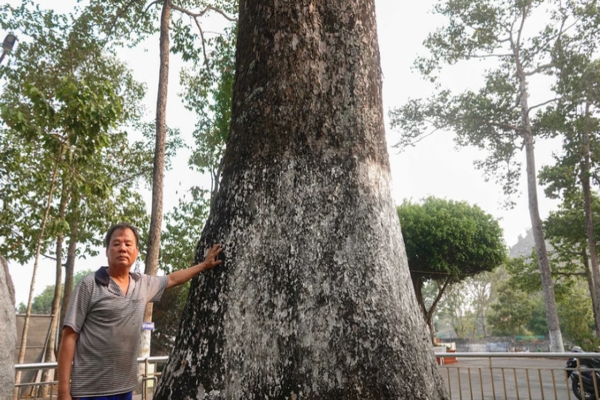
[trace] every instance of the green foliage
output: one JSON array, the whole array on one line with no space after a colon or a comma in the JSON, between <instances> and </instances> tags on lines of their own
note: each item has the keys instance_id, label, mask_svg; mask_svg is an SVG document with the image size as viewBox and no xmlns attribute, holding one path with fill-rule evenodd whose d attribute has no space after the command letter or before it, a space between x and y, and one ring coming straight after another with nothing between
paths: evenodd
<instances>
[{"instance_id":1,"label":"green foliage","mask_svg":"<svg viewBox=\"0 0 600 400\"><path fill-rule=\"evenodd\" d=\"M588 289L585 284L579 284L574 286L568 296L564 296L558 304L558 311L561 323L561 330L563 334L576 344L581 346L593 339L593 330L594 324L591 299Z\"/></svg>"},{"instance_id":2,"label":"green foliage","mask_svg":"<svg viewBox=\"0 0 600 400\"><path fill-rule=\"evenodd\" d=\"M537 254L533 248L531 254L525 257L511 258L505 263L505 267L510 277L508 281L508 284L528 294L534 294L539 292L543 289L538 265ZM555 295L557 300L569 295L570 289L574 281L570 270L565 268L554 256L551 261Z\"/></svg>"},{"instance_id":3,"label":"green foliage","mask_svg":"<svg viewBox=\"0 0 600 400\"><path fill-rule=\"evenodd\" d=\"M4 211L0 220L1 251L8 257L25 264L33 255L52 184L69 198L69 210L76 214L63 219L58 214L56 201L51 202L50 218L43 252L47 252L52 235L68 234L68 218L78 218L86 208L102 212L106 207L105 201L120 190L116 182L128 153L124 134L118 130L119 126L139 118L140 110L137 105L144 93L144 87L135 82L130 71L120 62L93 36L93 28L83 20L42 10L24 1L20 7L13 8L7 5L0 8L2 28L20 32L20 44L11 56L11 63L0 67L5 79L4 91L0 94L0 116L2 120L0 146L7 151L0 160L0 205ZM81 224L80 228L85 236L86 226ZM145 158L151 162L151 155Z\"/></svg>"},{"instance_id":4,"label":"green foliage","mask_svg":"<svg viewBox=\"0 0 600 400\"><path fill-rule=\"evenodd\" d=\"M493 334L498 336L509 335L514 337L518 334L525 334L529 333L525 330L525 326L530 320L536 305L527 294L508 284L505 284L499 288L497 301L490 306L494 312L488 316L488 321L493 327Z\"/></svg>"},{"instance_id":5,"label":"green foliage","mask_svg":"<svg viewBox=\"0 0 600 400\"><path fill-rule=\"evenodd\" d=\"M506 255L506 250L502 237L502 231L497 220L476 206L472 206L465 202L458 202L430 197L417 204L406 201L397 208L406 248L411 275L420 275L424 281L441 279L450 276L454 282L479 273L492 270L504 262Z\"/></svg>"},{"instance_id":6,"label":"green foliage","mask_svg":"<svg viewBox=\"0 0 600 400\"><path fill-rule=\"evenodd\" d=\"M535 303L535 307L532 313L531 318L525 327L534 335L541 335L545 336L548 331L548 327L546 321L546 313L543 295L540 291L533 296L529 295ZM559 315L560 318L560 312Z\"/></svg>"},{"instance_id":7,"label":"green foliage","mask_svg":"<svg viewBox=\"0 0 600 400\"><path fill-rule=\"evenodd\" d=\"M544 222L544 231L554 250L552 256L556 271L565 277L572 279L578 276L585 276L587 266L589 262L585 220L585 215L583 211L583 197L581 191L574 190L570 195L566 197L557 210L551 212ZM600 199L593 193L592 198L592 213L594 221L600 221ZM594 229L596 242L600 241L600 227L596 223Z\"/></svg>"},{"instance_id":8,"label":"green foliage","mask_svg":"<svg viewBox=\"0 0 600 400\"><path fill-rule=\"evenodd\" d=\"M197 64L193 68L181 71L181 84L185 89L182 96L186 108L197 113L198 119L194 132L194 136L196 144L189 161L189 166L203 173L210 172L212 183L211 194L216 191L220 177L220 163L228 136L231 116L231 106L234 83L236 28L228 28L223 35L212 39L207 43L212 46L206 64Z\"/></svg>"},{"instance_id":9,"label":"green foliage","mask_svg":"<svg viewBox=\"0 0 600 400\"><path fill-rule=\"evenodd\" d=\"M142 109L139 105L145 93L145 87L136 82L130 70L114 56L112 48L95 35L96 29L84 15L58 15L50 11L41 11L25 2L20 8L2 7L4 28L23 31L19 38L23 41L12 56L11 64L1 69L8 79L1 95L4 125L0 125L0 150L0 206L5 212L0 213L0 252L23 264L32 256L48 195L49 179L57 166L56 189L65 194L68 200L66 215L62 219L58 214L58 202L52 201L45 245L42 251L49 254L52 237L62 233L81 243L77 251L80 256L97 255L97 247L102 247L102 235L111 224L125 220L140 228L143 251L149 218L139 190L139 182L150 182L154 157L154 124L140 122ZM170 130L165 153L167 170L172 158L183 144L178 131ZM142 141L131 142L123 126L129 126L142 133ZM77 221L77 235L69 229Z\"/></svg>"},{"instance_id":10,"label":"green foliage","mask_svg":"<svg viewBox=\"0 0 600 400\"><path fill-rule=\"evenodd\" d=\"M475 163L476 168L481 169L487 178L494 179L501 184L508 198L507 205L513 205L510 196L516 193L521 164L516 155L533 135L555 135L557 131L542 128L551 118L544 118L544 113L534 116L534 111L549 106L553 100L535 105L527 105L526 100L529 94L528 80L534 76L553 75L557 69L559 49L568 41L571 48L574 43L597 42L598 25L594 18L594 1L547 3L539 1L515 2L459 1L438 1L434 13L445 16L448 22L442 27L428 36L424 44L430 55L416 59L415 66L426 79L436 83L436 93L427 99L411 100L405 105L390 111L391 126L401 134L397 147L411 146L438 130L456 132L456 143L460 146L471 146L489 151L486 158ZM442 88L438 80L443 65L468 64L476 59L491 59L497 62L483 74L483 85L478 90L468 90L458 94ZM544 21L539 32L530 26L530 20ZM568 38L566 31L579 33Z\"/></svg>"},{"instance_id":11,"label":"green foliage","mask_svg":"<svg viewBox=\"0 0 600 400\"><path fill-rule=\"evenodd\" d=\"M159 267L167 274L177 270L187 268L193 264L197 242L201 235L209 210L209 201L204 190L194 186L188 193L192 197L188 200L185 196L179 200L179 204L171 211L165 215L166 227L163 231Z\"/></svg>"}]
</instances>

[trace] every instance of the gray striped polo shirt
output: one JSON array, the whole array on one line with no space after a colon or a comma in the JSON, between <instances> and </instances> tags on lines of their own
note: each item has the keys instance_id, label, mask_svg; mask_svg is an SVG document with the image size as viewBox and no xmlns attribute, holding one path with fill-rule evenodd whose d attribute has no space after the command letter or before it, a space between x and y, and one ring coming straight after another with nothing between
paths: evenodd
<instances>
[{"instance_id":1,"label":"gray striped polo shirt","mask_svg":"<svg viewBox=\"0 0 600 400\"><path fill-rule=\"evenodd\" d=\"M101 267L96 273L84 277L77 285L71 297L63 326L68 326L78 333L71 377L71 394L74 397L107 396L132 391L137 386L137 358L144 311L147 303L159 300L167 285L169 279L165 276L158 277L142 274L130 273L130 283L126 295L108 274L107 267Z\"/></svg>"}]
</instances>

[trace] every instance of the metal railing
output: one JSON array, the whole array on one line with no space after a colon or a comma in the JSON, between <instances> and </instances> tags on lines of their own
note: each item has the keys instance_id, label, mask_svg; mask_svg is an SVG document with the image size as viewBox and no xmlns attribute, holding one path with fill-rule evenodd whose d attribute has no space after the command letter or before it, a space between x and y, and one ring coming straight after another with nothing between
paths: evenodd
<instances>
[{"instance_id":1,"label":"metal railing","mask_svg":"<svg viewBox=\"0 0 600 400\"><path fill-rule=\"evenodd\" d=\"M456 361L452 363L444 362L438 368L445 382L448 393L452 400L577 400L571 389L571 384L566 374L566 362L569 357L586 358L597 358L600 354L588 353L441 353L436 355L439 361L444 359ZM169 357L161 357L138 358L138 363L145 365L141 378L143 384L139 398L143 400L150 399L160 375L156 368L158 364L164 364ZM49 396L44 399L56 399L56 381L40 383L22 383L16 386L19 400L32 399L41 399L42 388L46 386ZM56 369L57 363L38 363L16 365L16 371L38 371L38 375L43 369ZM592 374L596 393L592 398L600 399L600 381L596 385L595 374ZM573 370L583 371L579 364Z\"/></svg>"},{"instance_id":2,"label":"metal railing","mask_svg":"<svg viewBox=\"0 0 600 400\"><path fill-rule=\"evenodd\" d=\"M16 384L13 399L24 400L51 399L56 399L57 394L56 392L57 380L45 382L28 382ZM149 393L155 388L161 373L157 371L157 366L164 363L168 360L168 356L156 356L145 358L142 357L138 358L138 364L144 364L144 368L141 377L141 400L151 399ZM21 377L26 376L25 372L34 371L39 376L43 370L56 370L57 366L55 361L50 363L42 363L20 364L15 365L15 372L22 371Z\"/></svg>"},{"instance_id":3,"label":"metal railing","mask_svg":"<svg viewBox=\"0 0 600 400\"><path fill-rule=\"evenodd\" d=\"M572 384L566 373L567 370L572 370L583 371L595 371L594 369L581 367L578 362L576 368L566 368L566 362L570 357L585 358L599 358L600 354L588 353L443 353L435 355L439 360L457 358L455 363L444 363L438 366L445 381L447 390L452 400L567 400L578 399L572 391ZM600 399L600 396L592 394L592 398ZM596 381L594 372L591 378ZM583 385L580 379L579 385ZM600 387L600 381L596 384Z\"/></svg>"}]
</instances>

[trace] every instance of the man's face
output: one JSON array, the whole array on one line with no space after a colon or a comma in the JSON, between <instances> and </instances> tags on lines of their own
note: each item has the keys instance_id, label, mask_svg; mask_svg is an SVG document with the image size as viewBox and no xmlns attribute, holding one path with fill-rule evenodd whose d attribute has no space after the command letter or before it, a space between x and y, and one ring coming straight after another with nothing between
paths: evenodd
<instances>
[{"instance_id":1,"label":"man's face","mask_svg":"<svg viewBox=\"0 0 600 400\"><path fill-rule=\"evenodd\" d=\"M135 261L138 255L138 249L135 236L131 229L126 228L116 230L112 235L110 239L109 245L106 251L109 267L119 267L130 268Z\"/></svg>"}]
</instances>

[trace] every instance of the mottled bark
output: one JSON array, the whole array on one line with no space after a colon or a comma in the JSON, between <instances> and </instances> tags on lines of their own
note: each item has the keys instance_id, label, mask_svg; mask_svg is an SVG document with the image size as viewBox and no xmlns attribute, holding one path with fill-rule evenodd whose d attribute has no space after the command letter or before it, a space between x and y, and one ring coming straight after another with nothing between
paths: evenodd
<instances>
[{"instance_id":1,"label":"mottled bark","mask_svg":"<svg viewBox=\"0 0 600 400\"><path fill-rule=\"evenodd\" d=\"M14 355L17 338L16 318L15 309L15 293L14 288L6 260L0 255L0 319L2 322L0 325L0 399L10 399L15 382L15 371L14 366L15 362Z\"/></svg>"},{"instance_id":2,"label":"mottled bark","mask_svg":"<svg viewBox=\"0 0 600 400\"><path fill-rule=\"evenodd\" d=\"M390 193L390 175L381 104L381 77L373 0L280 1L241 1L231 129L224 158L221 184L199 244L196 260L202 259L205 248L218 241L224 245L223 264L193 280L175 346L159 384L155 399L447 399L411 282L395 206Z\"/></svg>"},{"instance_id":3,"label":"mottled bark","mask_svg":"<svg viewBox=\"0 0 600 400\"><path fill-rule=\"evenodd\" d=\"M534 140L529 113L527 79L521 61L520 37L515 41L511 36L511 44L517 71L517 77L519 81L519 88L521 112L521 133L526 155L526 174L529 212L542 284L545 303L547 326L548 326L551 352L564 352L564 347L559 322L549 259L546 247L539 209L537 191L537 173L535 164ZM520 33L522 31L525 18L523 17Z\"/></svg>"},{"instance_id":4,"label":"mottled bark","mask_svg":"<svg viewBox=\"0 0 600 400\"><path fill-rule=\"evenodd\" d=\"M149 275L156 275L158 270L163 212L163 195L166 142L166 115L169 69L169 57L170 51L169 42L169 26L171 18L172 5L171 0L164 0L161 16L161 23L159 44L160 52L159 83L158 87L156 117L156 131L152 189L151 221L150 225L145 267L145 273ZM141 334L139 356L144 357L150 356L151 340L151 331L143 330ZM148 303L144 315L144 321L152 322L152 315L153 303Z\"/></svg>"}]
</instances>

